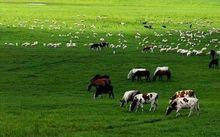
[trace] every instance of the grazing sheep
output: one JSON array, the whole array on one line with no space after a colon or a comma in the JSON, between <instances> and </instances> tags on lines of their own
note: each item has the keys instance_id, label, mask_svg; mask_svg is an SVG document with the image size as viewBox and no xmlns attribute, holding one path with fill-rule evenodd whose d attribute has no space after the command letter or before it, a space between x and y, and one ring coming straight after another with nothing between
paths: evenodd
<instances>
[{"instance_id":1,"label":"grazing sheep","mask_svg":"<svg viewBox=\"0 0 220 137\"><path fill-rule=\"evenodd\" d=\"M190 109L190 111L188 115L188 117L190 117L194 109L195 110L197 111L197 115L199 115L199 102L197 98L187 97L179 97L181 98L177 98L169 105L171 106L168 106L166 111L166 115L168 115L173 111L171 110L176 110L176 117L177 117L181 114L178 112L182 109Z\"/></svg>"}]
</instances>

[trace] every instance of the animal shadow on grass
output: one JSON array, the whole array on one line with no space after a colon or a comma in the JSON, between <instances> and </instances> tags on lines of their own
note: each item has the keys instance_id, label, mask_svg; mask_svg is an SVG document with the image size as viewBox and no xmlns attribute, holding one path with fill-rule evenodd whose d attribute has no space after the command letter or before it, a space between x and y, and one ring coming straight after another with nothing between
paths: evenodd
<instances>
[{"instance_id":1,"label":"animal shadow on grass","mask_svg":"<svg viewBox=\"0 0 220 137\"><path fill-rule=\"evenodd\" d=\"M152 123L154 123L162 121L162 119L160 118L156 118L158 119L150 119L142 121L130 123L126 123L117 125L109 125L105 128L107 129L110 129L121 128L133 126L145 124Z\"/></svg>"}]
</instances>

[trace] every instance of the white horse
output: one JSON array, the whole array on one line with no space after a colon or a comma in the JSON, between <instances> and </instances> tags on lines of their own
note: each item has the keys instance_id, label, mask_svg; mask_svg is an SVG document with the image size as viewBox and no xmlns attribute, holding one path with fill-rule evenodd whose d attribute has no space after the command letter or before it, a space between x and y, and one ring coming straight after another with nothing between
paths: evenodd
<instances>
[{"instance_id":1,"label":"white horse","mask_svg":"<svg viewBox=\"0 0 220 137\"><path fill-rule=\"evenodd\" d=\"M127 76L127 79L131 79L135 72L136 73L138 71L146 71L146 69L144 68L134 68L130 70Z\"/></svg>"},{"instance_id":2,"label":"white horse","mask_svg":"<svg viewBox=\"0 0 220 137\"><path fill-rule=\"evenodd\" d=\"M161 70L162 71L168 71L169 69L169 67L165 66L161 67L157 67L154 73L154 76L157 72L157 71Z\"/></svg>"}]
</instances>

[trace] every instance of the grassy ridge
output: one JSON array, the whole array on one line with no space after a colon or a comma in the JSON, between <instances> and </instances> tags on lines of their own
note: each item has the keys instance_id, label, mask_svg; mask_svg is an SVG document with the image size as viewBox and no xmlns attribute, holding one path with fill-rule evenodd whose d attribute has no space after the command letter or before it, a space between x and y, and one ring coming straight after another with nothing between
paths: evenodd
<instances>
[{"instance_id":1,"label":"grassy ridge","mask_svg":"<svg viewBox=\"0 0 220 137\"><path fill-rule=\"evenodd\" d=\"M154 32L162 33L163 34L168 30L174 29L181 30L188 30L189 23L193 23L197 29L206 31L213 27L219 28L220 18L219 10L220 4L218 0L181 1L177 0L170 2L159 0L152 2L148 0L134 1L127 1L109 0L104 2L100 0L90 1L87 0L61 1L56 0L36 1L31 2L46 2L48 5L40 6L27 5L27 1L21 0L14 2L9 2L0 0L0 75L0 136L4 137L9 136L17 137L28 136L44 137L49 136L84 136L149 136L194 136L215 137L220 135L218 128L220 125L219 112L219 92L220 88L219 83L219 69L208 70L209 56L193 56L189 57L178 55L174 53L142 53L136 48L138 41L134 39L134 33L139 32L143 35L147 35L151 42L160 39L153 36ZM199 117L194 116L187 118L188 111L182 110L182 117L176 118L174 113L168 117L164 117L164 112L170 96L179 89L194 89L200 101L201 113ZM144 112L130 113L124 108L119 108L119 101L125 90L138 89L142 91L153 91L159 93L159 105L158 110L154 113L149 113L147 104ZM85 33L78 39L74 40L77 44L77 48L47 48L42 46L32 47L3 46L5 42L21 43L27 41L39 41L41 46L44 42L66 42L70 40L70 37L58 37L59 34L73 33L80 30L73 24L85 19L84 24L89 25L96 24L94 31L98 33L98 37L95 38L91 37L87 39L85 36L91 36L90 28L86 28ZM166 81L148 82L132 82L126 79L127 74L130 69L134 67L146 67L152 74L155 68L164 65L169 66L172 72L172 80L168 82ZM86 92L89 79L96 74L107 74L111 76L113 86L116 97L113 101L106 96L102 99L93 100L93 92ZM116 35L118 32L122 32L128 42L128 46L125 50L121 49L105 49L99 52L90 50L82 44L100 40L99 38L104 37L107 32L111 32ZM155 28L151 30L144 29L141 23L144 20L153 22ZM211 39L218 38L218 33L204 39L198 49L200 48ZM108 39L111 43L117 43L119 37L115 36ZM179 36L175 34L169 40L176 43ZM50 29L50 25L61 26L60 30ZM20 27L18 22L28 21L25 27ZM167 30L161 29L161 23L168 26ZM32 30L28 28L34 25L38 26ZM97 16L108 17L100 20ZM44 29L39 28L43 23ZM113 50L116 50L116 54L112 54ZM125 22L124 26L119 23ZM36 24L34 19L38 19Z\"/></svg>"}]
</instances>

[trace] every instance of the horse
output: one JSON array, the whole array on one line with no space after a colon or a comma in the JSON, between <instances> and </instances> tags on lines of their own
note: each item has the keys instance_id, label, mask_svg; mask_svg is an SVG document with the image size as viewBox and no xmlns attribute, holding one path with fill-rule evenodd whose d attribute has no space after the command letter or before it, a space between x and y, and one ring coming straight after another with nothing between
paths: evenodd
<instances>
[{"instance_id":1,"label":"horse","mask_svg":"<svg viewBox=\"0 0 220 137\"><path fill-rule=\"evenodd\" d=\"M127 76L127 79L131 79L133 76L135 72L140 71L146 71L146 69L144 68L134 68L130 70Z\"/></svg>"},{"instance_id":2,"label":"horse","mask_svg":"<svg viewBox=\"0 0 220 137\"><path fill-rule=\"evenodd\" d=\"M110 85L111 84L111 80L109 76L105 75L101 76L102 75L96 75L90 80L90 84L88 86L88 91L90 91L92 86L101 86Z\"/></svg>"},{"instance_id":3,"label":"horse","mask_svg":"<svg viewBox=\"0 0 220 137\"><path fill-rule=\"evenodd\" d=\"M132 77L132 83L135 79L136 77L137 80L141 80L141 77L145 77L146 81L150 80L150 72L148 70L140 71L139 70L135 72Z\"/></svg>"},{"instance_id":4,"label":"horse","mask_svg":"<svg viewBox=\"0 0 220 137\"><path fill-rule=\"evenodd\" d=\"M218 59L212 59L210 63L209 64L209 68L213 68L216 67L217 69L218 65Z\"/></svg>"},{"instance_id":5,"label":"horse","mask_svg":"<svg viewBox=\"0 0 220 137\"><path fill-rule=\"evenodd\" d=\"M153 80L154 82L156 80L157 76L159 76L159 80L162 80L162 76L166 75L167 76L167 80L170 80L171 76L171 72L168 67L157 67L157 68L154 73Z\"/></svg>"},{"instance_id":6,"label":"horse","mask_svg":"<svg viewBox=\"0 0 220 137\"><path fill-rule=\"evenodd\" d=\"M108 92L109 96L109 99L111 96L114 100L113 86L109 85L103 85L105 86L100 85L102 86L96 86L96 91L94 95L94 99L96 99L96 97L100 96L98 95L107 94Z\"/></svg>"},{"instance_id":7,"label":"horse","mask_svg":"<svg viewBox=\"0 0 220 137\"><path fill-rule=\"evenodd\" d=\"M213 59L215 58L216 52L215 50L211 50L210 53L210 58Z\"/></svg>"}]
</instances>

